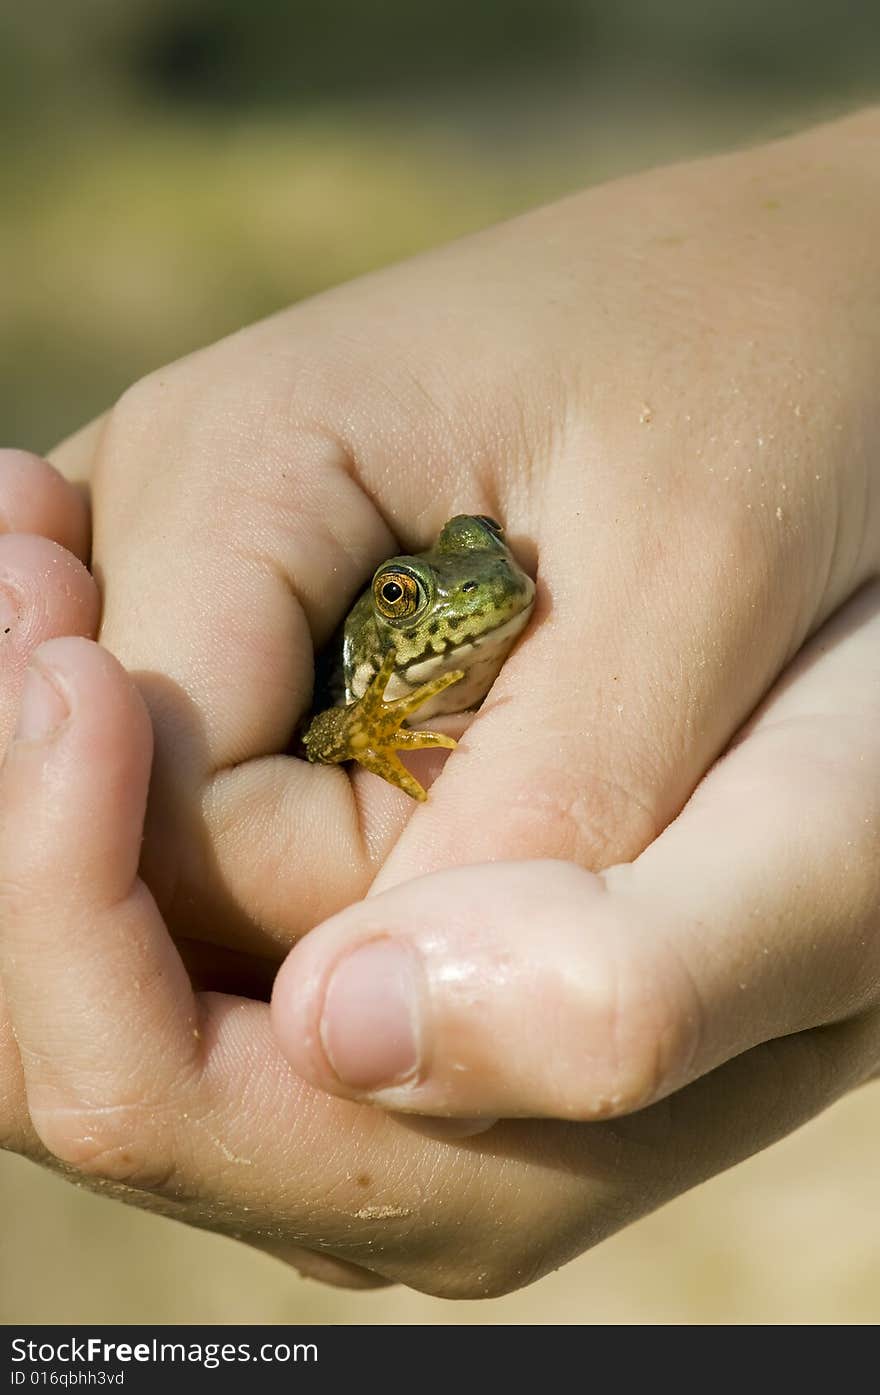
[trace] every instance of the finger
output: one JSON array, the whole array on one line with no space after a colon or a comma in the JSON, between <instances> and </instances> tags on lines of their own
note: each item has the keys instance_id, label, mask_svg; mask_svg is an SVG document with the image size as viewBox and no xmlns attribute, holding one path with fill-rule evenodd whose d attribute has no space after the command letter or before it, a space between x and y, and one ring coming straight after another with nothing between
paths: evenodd
<instances>
[{"instance_id":1,"label":"finger","mask_svg":"<svg viewBox=\"0 0 880 1395\"><path fill-rule=\"evenodd\" d=\"M45 640L64 635L95 636L100 610L97 588L83 565L56 543L43 537L9 534L0 536L0 755L4 750L12 730L25 668L33 650Z\"/></svg>"},{"instance_id":2,"label":"finger","mask_svg":"<svg viewBox=\"0 0 880 1395\"><path fill-rule=\"evenodd\" d=\"M16 731L0 777L0 961L10 1020L20 1049L30 1115L45 1145L70 1162L92 1149L91 1135L79 1126L98 1101L104 1110L127 1111L181 1089L198 1056L196 1014L189 981L155 907L137 875L151 753L151 733L145 708L132 682L111 655L83 639L56 639L40 647L28 668Z\"/></svg>"},{"instance_id":3,"label":"finger","mask_svg":"<svg viewBox=\"0 0 880 1395\"><path fill-rule=\"evenodd\" d=\"M303 1078L350 1097L367 1096L399 1111L596 1118L642 1107L763 1041L852 1015L875 1003L880 989L880 585L867 589L806 651L728 756L712 771L679 819L631 867L617 867L600 878L567 863L539 862L460 868L404 884L355 906L307 938L289 957L276 982L272 1016L285 1054Z\"/></svg>"},{"instance_id":4,"label":"finger","mask_svg":"<svg viewBox=\"0 0 880 1395\"><path fill-rule=\"evenodd\" d=\"M625 184L600 208L591 194L314 301L164 371L126 395L100 433L98 473L108 489L98 549L110 589L107 640L134 669L168 675L150 696L159 736L156 788L161 813L185 803L200 821L204 771L279 749L308 698L303 626L284 616L283 587L240 588L241 579L280 577L297 596L312 640L327 635L391 540L386 519L406 541L425 545L451 511L499 507L518 550L540 554L540 611L484 710L386 869L382 884L464 861L540 855L569 858L595 870L639 853L681 808L704 772L833 596L847 551L831 528L836 472L818 467L830 447L834 414L792 412L786 320L776 353L739 365L735 391L707 341L702 307L718 276L688 265L680 299L686 327L671 373L688 391L670 394L667 318L637 282L616 280L603 258L608 230L634 229L634 265L644 262ZM261 909L280 939L289 934L300 884L333 885L299 792L322 790L317 828L351 822L347 776L336 770L299 771L291 764L259 773L275 818L253 815L253 780L226 779L196 837L172 836L156 861L170 868L170 909L204 900L209 873L237 911L247 905L258 866ZM544 279L522 275L550 230L567 279L564 316ZM762 464L741 468L759 416L772 426ZM271 875L289 825L305 835L283 878ZM797 460L797 489L771 500L772 485ZM650 431L638 407L642 393L665 401ZM356 838L346 845L360 882L368 870ZM174 848L199 843L201 856L175 868ZM706 449L706 468L684 471L681 457ZM206 915L219 935L230 907L214 905ZM132 547L131 524L147 515L153 520ZM373 778L361 797L374 828L373 802ZM186 756L204 738L195 771ZM135 636L128 648L122 632L127 616ZM485 278L487 253L499 275ZM583 256L585 235L599 255ZM151 564L159 584L143 585Z\"/></svg>"},{"instance_id":5,"label":"finger","mask_svg":"<svg viewBox=\"0 0 880 1395\"><path fill-rule=\"evenodd\" d=\"M267 428L282 401L289 412L292 363L275 338L257 372L235 356L231 375L221 346L204 360L197 356L127 393L97 437L95 555L106 587L102 640L136 676L154 719L156 749L143 864L145 877L175 931L269 956L365 890L411 812L411 801L373 777L360 778L279 755L310 704L314 648L324 644L377 563L398 546L368 488L359 483L350 452L303 392L305 424L299 418L290 432ZM433 508L452 512L456 478L449 478Z\"/></svg>"},{"instance_id":6,"label":"finger","mask_svg":"<svg viewBox=\"0 0 880 1395\"><path fill-rule=\"evenodd\" d=\"M579 328L563 373L545 377L535 345L559 368L558 320L547 304L531 303L528 340L511 335L503 313L522 313L524 287L499 311L491 291L480 295L480 333L495 332L494 368L505 375L505 410L485 392L483 411L506 425L502 443L515 457L499 513L522 556L537 550L539 589L534 618L424 810L411 821L379 881L380 887L450 865L531 856L567 858L595 871L638 855L679 812L700 779L809 634L879 567L876 516L841 504L859 498L873 466L849 450L844 473L826 468L842 425L820 389L808 421L792 399L786 351L738 364L733 379L715 354L702 311L719 270L689 263L675 297L688 325L670 354L667 317L636 277L637 296L620 315L623 282L586 257L580 236L566 308ZM623 184L605 194L582 196L580 234L591 240L605 209L619 217L636 190ZM412 356L423 381L461 380L443 359L449 337L439 332L428 365ZM533 239L537 227L530 217L506 228L499 254L516 257L519 238ZM467 242L447 251L456 273L474 271ZM552 389L566 377L578 386L560 399ZM527 457L516 461L516 444L532 430ZM761 318L746 276L744 302ZM509 431L511 403L517 404L517 432ZM474 365L474 350L462 344L463 363ZM780 350L792 326L778 322ZM505 477L488 440L485 455ZM656 397L662 409L639 412Z\"/></svg>"},{"instance_id":7,"label":"finger","mask_svg":"<svg viewBox=\"0 0 880 1395\"><path fill-rule=\"evenodd\" d=\"M474 1141L443 1143L407 1129L386 1112L349 1105L312 1091L292 1072L282 1070L273 1051L264 1007L209 995L206 1001L205 1075L211 1086L211 1111L191 1115L185 1153L173 1184L193 1200L193 1218L216 1229L231 1214L230 1230L240 1239L264 1231L286 1236L427 1292L450 1297L492 1297L525 1285L666 1201L782 1137L867 1077L880 1052L880 1028L875 1014L756 1048L657 1105L610 1123L573 1124L505 1120Z\"/></svg>"},{"instance_id":8,"label":"finger","mask_svg":"<svg viewBox=\"0 0 880 1395\"><path fill-rule=\"evenodd\" d=\"M59 635L95 635L100 610L97 588L82 564L57 544L36 536L0 535L0 759L5 750L15 722L25 669L32 651L44 641ZM0 1141L4 1146L33 1149L35 1142L28 1118L18 1051L0 983Z\"/></svg>"},{"instance_id":9,"label":"finger","mask_svg":"<svg viewBox=\"0 0 880 1395\"><path fill-rule=\"evenodd\" d=\"M717 669L696 661L685 677L663 671L664 660L645 638L653 630L677 635L671 647L680 651L679 636L694 625L690 612L699 582L675 579L676 618L649 612L662 582L645 581L648 602L639 639L635 639L630 610L633 597L609 589L610 557L586 558L580 546L568 557L568 570L580 570L580 581L567 574L564 590L549 565L539 576L535 614L424 808L410 821L377 879L375 891L444 867L505 858L543 857L570 860L595 872L638 855L679 812L702 776L776 676L785 659L785 647L763 634L750 654L741 636L717 633L704 640L722 658ZM699 605L700 617L726 612L726 602L710 591ZM595 660L560 665L560 655L597 655ZM621 565L641 575L642 561L634 557ZM578 592L593 598L589 606L579 599Z\"/></svg>"},{"instance_id":10,"label":"finger","mask_svg":"<svg viewBox=\"0 0 880 1395\"><path fill-rule=\"evenodd\" d=\"M444 1142L417 1134L383 1113L328 1098L297 1078L274 1049L265 1006L215 994L202 999L198 1069L191 1067L190 999L149 898L130 895L148 760L149 732L137 696L109 655L78 640L48 644L37 659L63 688L62 725L41 738L38 718L57 717L60 692L27 701L22 732L0 777L0 951L37 1128L52 1153L109 1193L272 1249L304 1244L392 1279L447 1296L485 1296L519 1287L645 1211L780 1136L869 1074L878 1054L876 1020L810 1033L749 1053L674 1098L612 1126L500 1125L476 1141ZM35 832L32 850L10 816L12 798Z\"/></svg>"},{"instance_id":11,"label":"finger","mask_svg":"<svg viewBox=\"0 0 880 1395\"><path fill-rule=\"evenodd\" d=\"M377 510L350 477L345 452L328 434L301 432L254 441L265 428L266 404L254 401L255 379L239 385L226 381L213 358L196 356L171 373L138 385L116 407L103 432L94 476L102 503L95 521L95 549L108 578L103 637L130 670L160 671L199 711L206 760L211 771L283 749L311 694L313 645L325 641L376 561L392 546L392 537ZM264 390L290 391L287 381L269 379ZM218 412L224 428L223 451L218 454Z\"/></svg>"},{"instance_id":12,"label":"finger","mask_svg":"<svg viewBox=\"0 0 880 1395\"><path fill-rule=\"evenodd\" d=\"M290 394L286 371L233 387L215 363L201 364L197 355L164 379L140 385L125 397L101 431L94 474L100 504L95 523L95 555L106 584L102 640L137 678L154 720L156 747L143 872L175 930L266 956L351 896L363 894L375 872L373 843L362 836L358 806L347 775L281 755L311 700L314 648L323 644L376 563L395 549L393 539L378 510L350 477L348 457L329 433L298 428L292 434L265 430L270 410L261 393ZM218 420L223 422L223 448L218 450Z\"/></svg>"},{"instance_id":13,"label":"finger","mask_svg":"<svg viewBox=\"0 0 880 1395\"><path fill-rule=\"evenodd\" d=\"M113 658L93 645L58 640L41 647L30 667L15 740L0 777L0 959L10 1007L0 1018L0 1040L24 1065L0 1078L4 1144L37 1156L41 1143L53 1157L81 1169L87 1177L156 1187L189 1160L191 1180L216 1170L217 1163L240 1165L210 1121L211 1071L204 1092L196 1060L202 1041L188 984L155 909L135 877L150 754L149 726L136 690ZM323 1280L370 1288L383 1281L360 1266L309 1253L265 1225L263 1236L246 1237ZM213 1072L252 1064L238 1043L231 1062L225 1056L245 1003L211 997L215 1017L234 1029L219 1032L211 1059ZM172 1140L180 1120L191 1121L200 1145L177 1157ZM314 1159L312 1187L319 1194L326 1182L324 1167ZM334 1117L326 1127L328 1148L333 1146ZM219 1222L214 1200L209 1203L211 1225ZM312 1096L326 1115L327 1104Z\"/></svg>"},{"instance_id":14,"label":"finger","mask_svg":"<svg viewBox=\"0 0 880 1395\"><path fill-rule=\"evenodd\" d=\"M21 533L34 534L53 540L71 552L83 562L88 562L90 549L90 522L88 505L82 492L69 483L52 465L37 455L21 450L0 448L0 533Z\"/></svg>"},{"instance_id":15,"label":"finger","mask_svg":"<svg viewBox=\"0 0 880 1395\"><path fill-rule=\"evenodd\" d=\"M193 1007L188 985L151 903L134 879L149 762L150 736L141 702L116 662L97 648L62 642L42 647L29 674L16 743L0 779L0 956L9 985L11 1008L0 983L0 1132L5 1147L51 1161L53 1157L118 1179L132 1172L134 1146L147 1106L173 1082L176 1094L181 1088L181 1064L193 1055ZM314 1278L359 1289L385 1282L365 1270L281 1241L253 1241ZM0 539L0 555L11 541L44 556L50 548L41 539ZM153 1042L158 1053L176 1058L173 1071L150 1066ZM165 1149L152 1138L150 1176L168 1175L156 1159ZM113 1146L102 1120L123 1116L113 1127ZM182 1042L171 1025L183 1013Z\"/></svg>"}]
</instances>

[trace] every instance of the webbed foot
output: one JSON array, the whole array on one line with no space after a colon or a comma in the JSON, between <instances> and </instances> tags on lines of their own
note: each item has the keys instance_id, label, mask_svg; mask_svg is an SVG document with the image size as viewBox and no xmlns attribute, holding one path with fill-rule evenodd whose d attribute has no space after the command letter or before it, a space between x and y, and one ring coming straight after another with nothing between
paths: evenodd
<instances>
[{"instance_id":1,"label":"webbed foot","mask_svg":"<svg viewBox=\"0 0 880 1395\"><path fill-rule=\"evenodd\" d=\"M396 651L392 649L387 652L379 670L360 699L345 707L332 708L318 714L310 724L303 738L308 760L318 763L340 763L351 759L403 790L415 800L424 801L427 797L426 791L398 759L396 751L438 747L453 749L457 744L454 738L435 732L402 730L402 724L426 702L462 678L464 672L456 670L423 684L404 697L386 702L384 694L395 667Z\"/></svg>"}]
</instances>

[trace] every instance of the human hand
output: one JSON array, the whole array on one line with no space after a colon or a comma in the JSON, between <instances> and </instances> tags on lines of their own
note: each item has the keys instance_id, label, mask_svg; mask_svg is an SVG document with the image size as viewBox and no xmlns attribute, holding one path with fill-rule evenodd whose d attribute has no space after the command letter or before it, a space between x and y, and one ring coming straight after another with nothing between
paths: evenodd
<instances>
[{"instance_id":1,"label":"human hand","mask_svg":"<svg viewBox=\"0 0 880 1395\"><path fill-rule=\"evenodd\" d=\"M767 705L736 758L713 771L683 815L630 866L613 866L596 811L621 798L662 831L674 813L662 801L698 754L705 770L720 716L729 741L740 722L730 706L744 696L743 679L770 642L777 671L829 612L828 576L850 575L831 607L854 592L880 565L877 458L870 445L873 406L853 439L847 387L859 380L861 364L805 410L803 370L791 354L772 363L792 397L752 392L744 411L752 426L734 425L726 440L705 428L718 394L717 365L709 362L710 391L694 407L703 429L668 435L691 459L665 459L661 473L625 477L612 494L613 514L641 551L623 570L625 605L636 595L658 623L627 628L621 604L601 588L612 567L598 565L597 587L613 622L563 637L562 652L600 656L581 775L571 778L565 706L572 685L559 682L551 645L535 635L521 654L540 658L517 688L518 726L504 713L495 730L528 732L525 704L550 678L550 722L540 701L539 752L530 786L505 765L499 739L493 774L483 770L468 799L476 814L464 857L455 850L454 794L469 772L460 761L448 772L433 810L401 839L365 901L337 917L293 951L275 987L275 1026L288 1058L306 1078L338 1094L417 1114L597 1118L623 1113L662 1097L759 1042L859 1012L873 1002L874 967L869 954L877 907L876 669L858 673L858 692L806 690L819 711L808 749L782 739L776 725L805 714L799 685ZM411 874L477 859L545 852L565 863L476 868L410 881ZM642 516L637 484L656 478L674 500L661 532ZM827 479L828 464L841 492L824 523L810 505L810 491ZM831 438L794 440L785 415L802 421L806 410ZM700 539L688 533L706 500L705 476L720 510ZM741 412L742 383L733 375L713 426ZM621 701L619 731L608 719L614 693L636 698L636 714ZM803 795L804 782L827 800L810 818ZM820 379L842 371L836 354L815 368ZM817 778L833 752L838 765L834 784ZM767 732L781 751L772 784L761 773L774 768ZM605 773L609 760L629 778L624 790ZM876 300L877 272L859 271ZM869 361L876 362L876 335L863 341ZM599 880L577 868L607 868ZM638 595L649 571L652 594ZM555 760L539 753L556 742Z\"/></svg>"},{"instance_id":2,"label":"human hand","mask_svg":"<svg viewBox=\"0 0 880 1395\"><path fill-rule=\"evenodd\" d=\"M97 589L83 562L89 551L89 512L82 497L45 461L24 451L0 449L0 696L0 758L5 751L15 722L25 670L33 650L46 640L63 635L95 636L100 610ZM19 1054L5 1006L2 981L0 977L0 1144L21 1151L30 1138L26 1112L21 1108Z\"/></svg>"},{"instance_id":3,"label":"human hand","mask_svg":"<svg viewBox=\"0 0 880 1395\"><path fill-rule=\"evenodd\" d=\"M454 1142L433 1138L397 1118L314 1091L291 1071L276 1050L264 1004L221 994L196 994L144 883L136 875L150 757L151 728L137 689L112 657L86 640L62 639L40 646L32 663L17 732L0 775L0 969L8 998L15 1063L9 1100L25 1123L18 1146L119 1198L241 1238L303 1265L303 1247L445 1297L483 1297L522 1285L678 1192L773 1140L864 1078L878 1049L877 1012L755 1048L664 1101L620 1120L588 1125L508 1120L478 1138ZM826 657L842 690L849 687L869 646L876 666L876 619L860 633L840 634Z\"/></svg>"},{"instance_id":4,"label":"human hand","mask_svg":"<svg viewBox=\"0 0 880 1395\"><path fill-rule=\"evenodd\" d=\"M855 490L869 491L874 338L872 244L850 212L854 200L869 211L877 194L863 160L873 138L863 121L727 161L612 186L302 307L141 385L109 422L98 454L96 551L107 588L106 641L147 671L161 758L147 873L172 921L267 953L362 893L385 861L385 882L485 856L550 856L597 868L636 856L680 808L706 768L805 638L874 568L875 513L851 508ZM500 512L516 542L537 541L543 608L425 809L414 811L370 777L354 779L273 756L306 700L311 639L325 636L371 565L393 548L376 507L409 547L425 541L452 511ZM765 1119L740 1101L729 1066L719 1114L702 1081L674 1101L703 1100L701 1128L685 1136L710 1171L759 1145L800 1113ZM569 1225L547 1224L542 1264L582 1243L586 1221L559 1198ZM199 829L195 856L161 844L179 806ZM657 1199L642 1172L615 1223ZM673 1145L651 1163L661 1174L678 1157L676 1188L697 1179ZM208 514L209 537L194 539L195 575L184 563L190 518ZM88 437L58 456L75 472L93 458ZM659 1116L650 1110L613 1126L631 1139ZM254 440L264 448L256 477L242 479ZM597 520L586 559L576 515ZM830 1096L827 1075L821 1092L798 1095L808 1112ZM278 568L295 579L304 609L292 606ZM765 466L741 455L746 424ZM344 545L315 536L326 512ZM210 572L210 550L226 537L222 572ZM526 1135L539 1156L559 1133ZM603 655L589 671L558 656ZM577 711L591 713L591 730L570 731ZM809 1042L783 1053L789 1061L810 1059ZM531 1252L526 1227L517 1233L520 1257ZM220 621L199 629L212 601ZM147 533L126 530L138 511ZM612 1224L592 1216L592 1237ZM162 653L162 621L175 638ZM860 303L848 282L858 269Z\"/></svg>"},{"instance_id":5,"label":"human hand","mask_svg":"<svg viewBox=\"0 0 880 1395\"><path fill-rule=\"evenodd\" d=\"M568 861L522 861L466 866L400 882L341 913L300 942L279 972L273 999L274 1021L281 1048L301 1077L338 1095L416 1114L599 1119L643 1108L706 1075L753 1048L800 1032L819 1047L830 1024L862 1020L863 1078L880 1065L880 588L875 582L854 599L808 644L724 757L711 769L679 817L636 860L594 874Z\"/></svg>"},{"instance_id":6,"label":"human hand","mask_svg":"<svg viewBox=\"0 0 880 1395\"><path fill-rule=\"evenodd\" d=\"M47 639L61 635L95 636L99 615L99 597L93 581L83 564L89 553L89 512L83 497L45 461L25 451L0 448L0 754L10 737L25 667L34 648Z\"/></svg>"},{"instance_id":7,"label":"human hand","mask_svg":"<svg viewBox=\"0 0 880 1395\"><path fill-rule=\"evenodd\" d=\"M697 782L806 637L872 572L874 542L862 506L874 465L876 240L865 231L879 198L871 155L878 119L870 116L744 155L652 174L599 189L305 304L158 373L129 392L107 420L58 452L58 463L76 478L89 477L95 500L95 561L106 594L102 639L138 676L154 717L158 746L143 869L177 931L274 958L305 930L365 894L395 848L386 881L484 857L559 856L595 868L636 856L681 808ZM499 513L524 562L541 561L537 618L424 811L370 777L308 767L278 754L310 699L312 646L323 644L374 564L396 549L423 546L454 511Z\"/></svg>"}]
</instances>

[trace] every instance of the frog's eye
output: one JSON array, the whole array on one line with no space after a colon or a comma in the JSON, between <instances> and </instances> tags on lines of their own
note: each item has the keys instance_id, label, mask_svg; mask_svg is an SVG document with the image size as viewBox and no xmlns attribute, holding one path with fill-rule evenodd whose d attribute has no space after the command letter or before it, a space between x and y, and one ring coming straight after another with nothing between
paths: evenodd
<instances>
[{"instance_id":1,"label":"frog's eye","mask_svg":"<svg viewBox=\"0 0 880 1395\"><path fill-rule=\"evenodd\" d=\"M489 531L499 538L503 536L503 529L500 523L496 520L489 516L478 515L477 518Z\"/></svg>"},{"instance_id":2,"label":"frog's eye","mask_svg":"<svg viewBox=\"0 0 880 1395\"><path fill-rule=\"evenodd\" d=\"M381 615L390 620L411 618L422 605L424 598L423 590L418 581L411 573L401 570L394 570L381 573L374 579L373 592L375 603Z\"/></svg>"}]
</instances>

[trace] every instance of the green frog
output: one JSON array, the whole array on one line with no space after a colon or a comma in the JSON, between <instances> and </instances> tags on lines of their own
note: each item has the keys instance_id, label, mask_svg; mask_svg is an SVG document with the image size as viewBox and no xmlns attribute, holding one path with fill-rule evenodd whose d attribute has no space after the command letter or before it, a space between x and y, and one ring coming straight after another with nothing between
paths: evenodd
<instances>
[{"instance_id":1,"label":"green frog","mask_svg":"<svg viewBox=\"0 0 880 1395\"><path fill-rule=\"evenodd\" d=\"M302 737L309 761L335 764L353 759L421 802L428 795L395 753L432 747L455 748L456 742L445 734L403 726L418 713L418 721L437 715L459 713L478 706L490 688L513 643L528 621L534 604L535 584L517 563L506 542L501 526L490 517L461 515L448 520L431 549L413 556L395 556L382 564L345 619L341 642L330 657L333 667L324 686L333 705L315 715Z\"/></svg>"}]
</instances>

